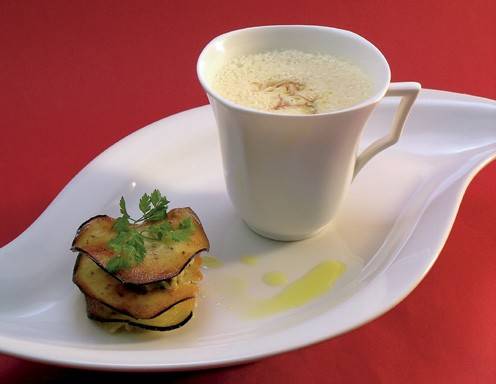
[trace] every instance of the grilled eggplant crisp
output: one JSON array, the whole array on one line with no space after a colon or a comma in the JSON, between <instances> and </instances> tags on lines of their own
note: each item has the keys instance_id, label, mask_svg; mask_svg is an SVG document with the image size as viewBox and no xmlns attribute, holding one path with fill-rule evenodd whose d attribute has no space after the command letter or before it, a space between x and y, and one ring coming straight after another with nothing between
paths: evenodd
<instances>
[{"instance_id":1,"label":"grilled eggplant crisp","mask_svg":"<svg viewBox=\"0 0 496 384\"><path fill-rule=\"evenodd\" d=\"M177 208L167 212L167 200L156 190L149 196L145 194L140 201L140 208L143 213L142 219L133 220L127 213L124 200L120 199L122 217L115 219L108 216L96 216L83 223L78 229L72 245L72 250L78 253L72 280L86 297L87 316L91 319L112 325L110 330L139 328L151 330L164 331L181 327L192 318L199 291L198 283L202 280L200 252L209 250L209 241L197 216L190 208Z\"/></svg>"}]
</instances>

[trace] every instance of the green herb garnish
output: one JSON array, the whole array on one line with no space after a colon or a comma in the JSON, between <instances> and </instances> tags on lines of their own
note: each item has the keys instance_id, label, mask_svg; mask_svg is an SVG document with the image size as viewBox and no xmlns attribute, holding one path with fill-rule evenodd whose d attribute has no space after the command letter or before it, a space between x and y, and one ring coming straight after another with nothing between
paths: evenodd
<instances>
[{"instance_id":1,"label":"green herb garnish","mask_svg":"<svg viewBox=\"0 0 496 384\"><path fill-rule=\"evenodd\" d=\"M117 254L109 260L106 267L110 273L129 268L142 262L146 254L145 241L151 241L164 242L173 241L178 242L183 241L187 241L194 231L194 225L190 217L182 220L177 228L173 228L171 224L166 220L169 200L156 189L149 196L146 192L141 198L139 204L139 208L143 215L137 219L134 219L128 214L126 206L125 200L122 196L119 203L121 216L115 220L113 227L117 234L108 242L108 246ZM141 223L149 224L139 227L135 225Z\"/></svg>"}]
</instances>

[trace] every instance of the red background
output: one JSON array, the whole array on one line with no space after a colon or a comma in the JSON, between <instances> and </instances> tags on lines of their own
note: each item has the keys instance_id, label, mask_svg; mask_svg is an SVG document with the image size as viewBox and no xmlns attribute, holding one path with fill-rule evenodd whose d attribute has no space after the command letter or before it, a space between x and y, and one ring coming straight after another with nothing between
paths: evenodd
<instances>
[{"instance_id":1,"label":"red background","mask_svg":"<svg viewBox=\"0 0 496 384\"><path fill-rule=\"evenodd\" d=\"M78 171L103 150L124 136L160 118L208 102L196 80L195 63L200 50L215 35L241 27L269 24L318 24L350 29L366 37L378 46L389 60L395 81L417 80L426 88L435 88L496 98L496 1L461 1L288 1L180 1L0 1L0 150L1 156L0 245L10 242L29 225ZM496 226L496 163L485 168L470 185L449 239L432 271L411 295L389 313L357 330L317 345L242 366L197 372L139 376L140 380L183 382L251 382L439 383L496 383L496 238L494 230ZM0 355L0 382L77 382L115 379L135 381L138 377L132 374L107 374L54 367Z\"/></svg>"}]
</instances>

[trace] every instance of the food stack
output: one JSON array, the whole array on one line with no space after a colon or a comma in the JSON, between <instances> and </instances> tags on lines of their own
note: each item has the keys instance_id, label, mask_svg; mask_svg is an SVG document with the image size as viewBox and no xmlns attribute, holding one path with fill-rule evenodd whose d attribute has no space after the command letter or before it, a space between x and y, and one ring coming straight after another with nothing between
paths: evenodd
<instances>
[{"instance_id":1,"label":"food stack","mask_svg":"<svg viewBox=\"0 0 496 384\"><path fill-rule=\"evenodd\" d=\"M200 253L209 249L209 241L197 216L189 207L170 210L162 221L152 223L156 227L164 223L171 228L178 228L186 221L190 223L190 231L186 239L154 241L143 240L144 253L139 262L129 266L120 268L111 267L111 260L119 256L111 245L116 236L116 219L103 215L93 217L80 226L72 245L72 250L78 253L73 275L73 281L86 297L87 316L94 320L115 325L110 330L136 327L151 330L164 331L178 328L185 324L192 318L199 291L198 284L202 278ZM149 221L133 225L133 230L139 230L145 234Z\"/></svg>"}]
</instances>

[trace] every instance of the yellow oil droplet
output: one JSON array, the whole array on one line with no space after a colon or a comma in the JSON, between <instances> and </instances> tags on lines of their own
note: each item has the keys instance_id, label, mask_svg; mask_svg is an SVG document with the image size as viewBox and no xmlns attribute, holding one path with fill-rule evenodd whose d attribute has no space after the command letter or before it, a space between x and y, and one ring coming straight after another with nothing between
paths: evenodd
<instances>
[{"instance_id":1,"label":"yellow oil droplet","mask_svg":"<svg viewBox=\"0 0 496 384\"><path fill-rule=\"evenodd\" d=\"M271 298L255 302L249 311L249 315L259 317L276 314L276 313L299 307L324 294L330 290L336 281L344 272L346 267L342 262L336 261L326 261L317 265L302 277L288 285L279 293Z\"/></svg>"},{"instance_id":2,"label":"yellow oil droplet","mask_svg":"<svg viewBox=\"0 0 496 384\"><path fill-rule=\"evenodd\" d=\"M262 278L262 279L267 285L272 286L279 286L284 285L288 283L288 280L285 274L281 273L283 272L272 271L265 274Z\"/></svg>"},{"instance_id":3,"label":"yellow oil droplet","mask_svg":"<svg viewBox=\"0 0 496 384\"><path fill-rule=\"evenodd\" d=\"M206 256L202 256L202 265L207 268L209 269L212 268L219 268L223 266L223 262L214 256L208 255L204 255Z\"/></svg>"},{"instance_id":4,"label":"yellow oil droplet","mask_svg":"<svg viewBox=\"0 0 496 384\"><path fill-rule=\"evenodd\" d=\"M257 264L258 260L258 258L253 256L244 256L241 258L241 262L247 265L248 265L252 266Z\"/></svg>"}]
</instances>

